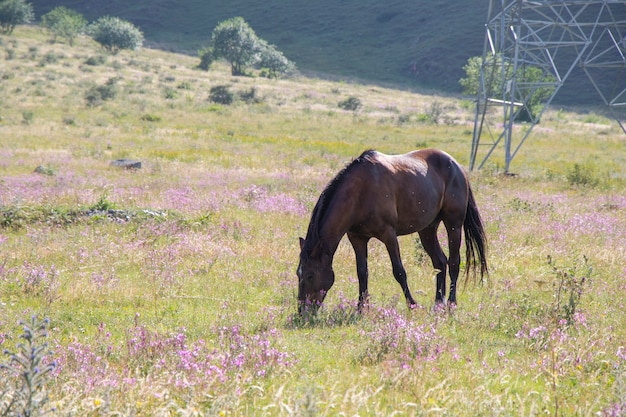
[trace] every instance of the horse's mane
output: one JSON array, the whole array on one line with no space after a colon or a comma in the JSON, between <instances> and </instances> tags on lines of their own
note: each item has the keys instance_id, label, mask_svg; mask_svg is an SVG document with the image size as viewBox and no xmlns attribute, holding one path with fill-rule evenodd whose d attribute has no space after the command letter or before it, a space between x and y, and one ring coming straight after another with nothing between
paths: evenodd
<instances>
[{"instance_id":1,"label":"horse's mane","mask_svg":"<svg viewBox=\"0 0 626 417\"><path fill-rule=\"evenodd\" d=\"M313 210L305 241L305 245L302 249L302 254L309 255L313 248L319 241L319 233L324 223L326 214L329 206L335 196L338 189L348 175L358 166L365 162L371 162L374 158L376 150L370 149L363 152L360 156L349 163L330 181L320 196Z\"/></svg>"}]
</instances>

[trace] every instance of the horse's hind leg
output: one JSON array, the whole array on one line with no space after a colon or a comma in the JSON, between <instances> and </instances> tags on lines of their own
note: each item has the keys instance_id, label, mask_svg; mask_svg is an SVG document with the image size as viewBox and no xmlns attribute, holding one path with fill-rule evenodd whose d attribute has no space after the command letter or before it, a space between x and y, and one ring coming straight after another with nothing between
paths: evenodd
<instances>
[{"instance_id":1,"label":"horse's hind leg","mask_svg":"<svg viewBox=\"0 0 626 417\"><path fill-rule=\"evenodd\" d=\"M449 256L448 263L450 278L450 287L449 302L456 305L456 287L460 269L460 263L461 259L460 257L461 235L462 225L454 223L454 224L445 223L447 231L449 248Z\"/></svg>"},{"instance_id":2,"label":"horse's hind leg","mask_svg":"<svg viewBox=\"0 0 626 417\"><path fill-rule=\"evenodd\" d=\"M427 227L418 233L425 251L431 259L433 267L437 270L436 287L436 292L435 303L444 303L446 292L446 273L447 259L439 243L437 236L437 232L438 224Z\"/></svg>"}]
</instances>

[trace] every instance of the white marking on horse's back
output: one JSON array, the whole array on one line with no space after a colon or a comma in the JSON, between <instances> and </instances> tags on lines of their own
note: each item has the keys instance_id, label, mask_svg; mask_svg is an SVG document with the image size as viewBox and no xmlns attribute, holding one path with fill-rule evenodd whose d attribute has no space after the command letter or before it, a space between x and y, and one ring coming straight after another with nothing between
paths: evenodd
<instances>
[{"instance_id":1,"label":"white marking on horse's back","mask_svg":"<svg viewBox=\"0 0 626 417\"><path fill-rule=\"evenodd\" d=\"M426 162L420 158L414 158L411 154L397 155L388 155L378 152L378 160L393 172L408 171L425 177L428 171L428 166Z\"/></svg>"}]
</instances>

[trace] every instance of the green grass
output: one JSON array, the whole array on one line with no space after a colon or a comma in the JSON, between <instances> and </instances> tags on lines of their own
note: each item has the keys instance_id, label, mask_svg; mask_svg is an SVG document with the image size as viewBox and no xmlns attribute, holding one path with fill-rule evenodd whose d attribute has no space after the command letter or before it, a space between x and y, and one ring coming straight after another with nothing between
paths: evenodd
<instances>
[{"instance_id":1,"label":"green grass","mask_svg":"<svg viewBox=\"0 0 626 417\"><path fill-rule=\"evenodd\" d=\"M413 235L399 239L417 309L407 310L381 242L370 243L371 308L362 315L355 314L357 286L352 248L346 240L340 243L334 263L337 279L320 314L307 320L295 316L298 237L305 235L310 212L327 182L349 161L368 147L395 154L424 146L443 148L466 166L469 156L473 114L460 100L363 85L299 78L284 80L231 77L225 65L208 72L194 70L195 58L153 50L125 51L85 70L84 60L100 53L88 39L79 39L74 47L49 43L39 29L19 27L13 37L1 37L0 54L12 48L13 58L3 61L0 94L0 349L15 353L24 329L17 323L36 316L49 318L46 340L58 365L42 387L58 415L488 415L614 415L625 406L626 332L622 293L626 284L626 212L623 134L617 125L589 122L589 116L570 112L548 113L513 162L514 177L502 175L502 155L496 155L485 170L470 174L473 189L488 232L490 276L483 285L469 283L460 290L458 308L452 312L434 310L434 271ZM212 85L229 85L234 92L256 90L261 102L217 106L208 100ZM86 93L118 76L116 96L90 108ZM118 158L141 159L143 168L133 171L110 166ZM363 105L357 112L341 110L339 102L356 96ZM0 380L19 383L19 377L2 368ZM7 384L0 386L0 414L7 401ZM40 57L52 53L59 58L39 66ZM162 92L185 82L173 97ZM436 124L431 117L435 108L442 113Z\"/></svg>"}]
</instances>

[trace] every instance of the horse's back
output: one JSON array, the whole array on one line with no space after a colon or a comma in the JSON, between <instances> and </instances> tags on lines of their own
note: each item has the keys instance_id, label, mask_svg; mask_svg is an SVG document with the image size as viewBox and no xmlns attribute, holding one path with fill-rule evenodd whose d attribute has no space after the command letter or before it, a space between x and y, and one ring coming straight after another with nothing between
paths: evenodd
<instances>
[{"instance_id":1,"label":"horse's back","mask_svg":"<svg viewBox=\"0 0 626 417\"><path fill-rule=\"evenodd\" d=\"M466 198L465 177L462 169L451 156L442 151L434 149L427 149L414 151L401 155L388 155L377 152L368 154L370 163L368 168L362 172L365 186L361 195L361 204L363 208L369 210L376 205L377 211L395 225L398 234L406 234L421 230L440 218L446 217L446 213L463 209L467 202Z\"/></svg>"},{"instance_id":2,"label":"horse's back","mask_svg":"<svg viewBox=\"0 0 626 417\"><path fill-rule=\"evenodd\" d=\"M445 185L451 182L459 182L466 183L466 178L463 169L453 157L444 151L438 149L430 148L412 151L408 153L399 155L388 155L377 152L377 155L380 162L386 166L392 174L397 174L406 173L414 176L417 181L424 184L430 182L441 182Z\"/></svg>"}]
</instances>

